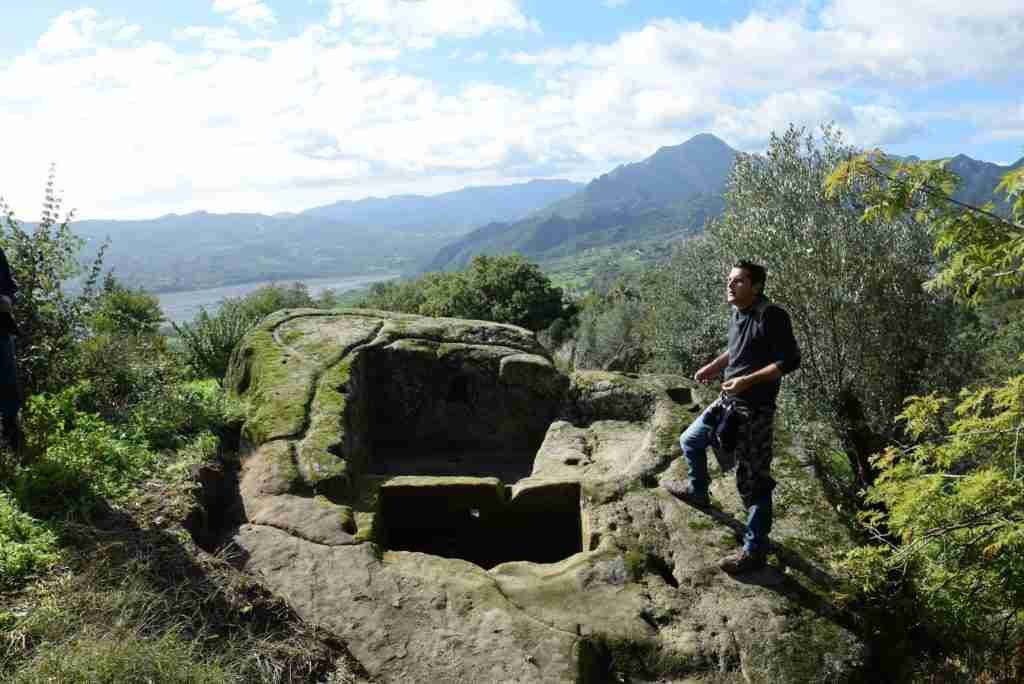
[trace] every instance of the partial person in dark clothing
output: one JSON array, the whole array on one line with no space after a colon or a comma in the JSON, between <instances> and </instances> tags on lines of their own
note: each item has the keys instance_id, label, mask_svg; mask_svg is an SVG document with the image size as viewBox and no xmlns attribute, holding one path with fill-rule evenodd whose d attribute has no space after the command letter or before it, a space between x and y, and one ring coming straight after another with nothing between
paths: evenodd
<instances>
[{"instance_id":1,"label":"partial person in dark clothing","mask_svg":"<svg viewBox=\"0 0 1024 684\"><path fill-rule=\"evenodd\" d=\"M21 432L18 423L18 414L21 404L21 395L17 375L17 368L15 358L15 337L18 333L13 314L14 299L18 288L11 274L10 267L4 251L0 247L0 415L3 439L11 449L17 452L21 445Z\"/></svg>"},{"instance_id":2,"label":"partial person in dark clothing","mask_svg":"<svg viewBox=\"0 0 1024 684\"><path fill-rule=\"evenodd\" d=\"M800 366L800 351L793 335L790 318L785 310L769 301L763 293L766 277L764 267L747 261L740 261L731 270L727 283L727 302L733 306L728 332L728 350L696 372L694 380L707 384L724 370L721 395L690 425L679 439L688 467L688 481L666 480L663 486L674 495L699 507L710 507L706 447L712 446L724 473L736 465L736 484L748 516L743 548L739 553L723 559L720 567L730 573L748 572L764 567L770 544L768 538L773 522L772 492L776 484L770 473L775 408L782 377Z\"/></svg>"}]
</instances>

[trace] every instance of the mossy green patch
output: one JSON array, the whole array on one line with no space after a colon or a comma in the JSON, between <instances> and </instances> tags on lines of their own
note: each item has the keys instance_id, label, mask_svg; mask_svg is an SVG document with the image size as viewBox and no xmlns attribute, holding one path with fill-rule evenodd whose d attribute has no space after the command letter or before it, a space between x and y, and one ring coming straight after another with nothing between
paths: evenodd
<instances>
[{"instance_id":1,"label":"mossy green patch","mask_svg":"<svg viewBox=\"0 0 1024 684\"><path fill-rule=\"evenodd\" d=\"M244 373L248 379L242 386L230 385L234 391L240 391L249 408L247 419L243 427L244 434L251 443L260 444L277 437L293 436L301 433L313 391L313 381L315 369L294 355L289 354L277 345L272 332L262 325L243 339L242 361L247 367Z\"/></svg>"},{"instance_id":2,"label":"mossy green patch","mask_svg":"<svg viewBox=\"0 0 1024 684\"><path fill-rule=\"evenodd\" d=\"M666 420L659 421L655 428L654 443L659 453L681 456L681 449L679 445L679 437L692 422L698 414L691 410L691 406L672 404Z\"/></svg>"},{"instance_id":3,"label":"mossy green patch","mask_svg":"<svg viewBox=\"0 0 1024 684\"><path fill-rule=\"evenodd\" d=\"M351 378L353 359L349 357L339 361L322 374L317 384L317 390L309 408L309 426L298 450L299 466L306 483L316 491L329 491L335 495L340 495L350 487L353 475L349 455L344 453L345 427L348 423L346 413L349 404L347 394Z\"/></svg>"},{"instance_id":4,"label":"mossy green patch","mask_svg":"<svg viewBox=\"0 0 1024 684\"><path fill-rule=\"evenodd\" d=\"M356 532L358 523L356 514L350 506L336 504L325 496L319 494L314 497L314 501L321 505L333 509L338 517L340 526L344 531L353 534Z\"/></svg>"},{"instance_id":5,"label":"mossy green patch","mask_svg":"<svg viewBox=\"0 0 1024 684\"><path fill-rule=\"evenodd\" d=\"M355 518L356 531L354 537L357 542L374 542L378 541L378 533L376 525L377 517L376 513L364 511L356 511Z\"/></svg>"},{"instance_id":6,"label":"mossy green patch","mask_svg":"<svg viewBox=\"0 0 1024 684\"><path fill-rule=\"evenodd\" d=\"M290 483L292 487L300 482L300 475L297 467L294 449L294 445L289 442L281 441L262 446L263 449L270 449L270 455L277 477L282 481L286 483Z\"/></svg>"},{"instance_id":7,"label":"mossy green patch","mask_svg":"<svg viewBox=\"0 0 1024 684\"><path fill-rule=\"evenodd\" d=\"M639 581L645 573L647 564L647 555L643 552L635 549L627 551L623 554L623 560L627 573L634 582Z\"/></svg>"},{"instance_id":8,"label":"mossy green patch","mask_svg":"<svg viewBox=\"0 0 1024 684\"><path fill-rule=\"evenodd\" d=\"M298 467L304 481L313 491L320 493L328 493L339 497L347 490L350 483L348 464L344 459L325 451L310 450L300 452L298 459Z\"/></svg>"}]
</instances>

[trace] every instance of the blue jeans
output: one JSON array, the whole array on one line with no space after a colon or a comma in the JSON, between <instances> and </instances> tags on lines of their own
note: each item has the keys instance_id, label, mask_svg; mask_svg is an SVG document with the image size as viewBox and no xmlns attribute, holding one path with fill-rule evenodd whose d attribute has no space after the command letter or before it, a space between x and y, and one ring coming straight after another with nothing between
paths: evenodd
<instances>
[{"instance_id":1,"label":"blue jeans","mask_svg":"<svg viewBox=\"0 0 1024 684\"><path fill-rule=\"evenodd\" d=\"M688 465L688 483L696 494L707 494L710 481L707 462L707 449L710 444L715 425L710 423L706 419L713 406L709 406L684 432L679 439L684 457ZM761 493L748 504L748 515L744 537L744 549L751 553L766 553L770 546L768 538L773 523L773 512L771 487L765 492Z\"/></svg>"}]
</instances>

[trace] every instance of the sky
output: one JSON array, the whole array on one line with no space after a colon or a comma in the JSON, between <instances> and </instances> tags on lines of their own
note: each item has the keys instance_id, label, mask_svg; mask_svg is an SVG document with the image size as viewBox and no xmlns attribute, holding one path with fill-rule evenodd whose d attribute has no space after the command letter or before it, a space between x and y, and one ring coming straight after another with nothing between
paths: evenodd
<instances>
[{"instance_id":1,"label":"sky","mask_svg":"<svg viewBox=\"0 0 1024 684\"><path fill-rule=\"evenodd\" d=\"M773 131L833 122L852 144L931 159L961 154L1006 165L1024 156L1024 3L1019 0L703 0L178 0L166 3L100 0L84 4L39 0L29 3L0 0L0 195L22 220L37 219L51 163L65 204L81 218L144 218L195 211L291 212L340 200L405 193L433 194L470 186L514 183L536 178L586 180L703 132L712 132L740 151L763 151Z\"/></svg>"}]
</instances>

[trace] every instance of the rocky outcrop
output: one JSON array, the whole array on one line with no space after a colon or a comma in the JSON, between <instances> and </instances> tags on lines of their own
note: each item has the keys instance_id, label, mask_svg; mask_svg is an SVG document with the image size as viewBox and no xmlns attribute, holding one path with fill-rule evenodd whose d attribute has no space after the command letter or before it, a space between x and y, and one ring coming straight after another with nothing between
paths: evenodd
<instances>
[{"instance_id":1,"label":"rocky outcrop","mask_svg":"<svg viewBox=\"0 0 1024 684\"><path fill-rule=\"evenodd\" d=\"M328 312L305 310L279 312L262 322L236 350L225 382L245 407L239 487L245 521L231 535L242 563L304 616L342 638L369 673L383 681L520 682L606 681L634 676L665 681L856 681L867 655L851 619L830 604L824 561L850 544L792 445L780 444L776 559L769 568L739 580L719 572L716 560L735 547L741 506L729 477L715 480L715 509L698 512L660 489L659 480L679 473L677 437L701 408L688 382L674 376L636 376L605 372L560 373L529 332L512 326L353 309Z\"/></svg>"}]
</instances>

